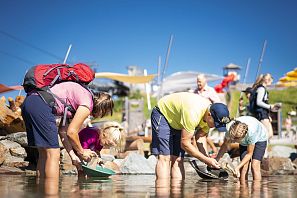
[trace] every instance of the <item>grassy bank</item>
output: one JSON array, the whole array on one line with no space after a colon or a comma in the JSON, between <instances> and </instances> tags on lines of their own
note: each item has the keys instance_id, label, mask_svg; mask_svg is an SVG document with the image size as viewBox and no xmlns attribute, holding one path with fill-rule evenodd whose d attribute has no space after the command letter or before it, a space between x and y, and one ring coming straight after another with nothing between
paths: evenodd
<instances>
[{"instance_id":1,"label":"grassy bank","mask_svg":"<svg viewBox=\"0 0 297 198\"><path fill-rule=\"evenodd\" d=\"M276 90L278 89L273 90L269 90L269 102L272 103L282 103L282 115L283 119L287 117L287 113L290 111L295 110L296 112L297 102L297 88L286 88L288 89ZM231 92L231 96L230 111L231 116L233 117L237 114L236 113L238 107L238 103L240 95L240 92L235 90ZM295 120L294 124L297 124ZM246 99L245 102L247 102Z\"/></svg>"}]
</instances>

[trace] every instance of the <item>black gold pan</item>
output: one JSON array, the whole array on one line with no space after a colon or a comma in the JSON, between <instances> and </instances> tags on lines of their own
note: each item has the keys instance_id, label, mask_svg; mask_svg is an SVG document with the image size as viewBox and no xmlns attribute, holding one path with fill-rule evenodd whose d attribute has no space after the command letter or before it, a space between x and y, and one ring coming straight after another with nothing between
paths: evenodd
<instances>
[{"instance_id":1,"label":"black gold pan","mask_svg":"<svg viewBox=\"0 0 297 198\"><path fill-rule=\"evenodd\" d=\"M197 165L196 160L192 160L188 162L191 164L191 165L195 170L199 176L203 179L214 179L225 180L229 177L228 172L221 168L220 169L216 169L208 167L206 169L201 167L202 166Z\"/></svg>"}]
</instances>

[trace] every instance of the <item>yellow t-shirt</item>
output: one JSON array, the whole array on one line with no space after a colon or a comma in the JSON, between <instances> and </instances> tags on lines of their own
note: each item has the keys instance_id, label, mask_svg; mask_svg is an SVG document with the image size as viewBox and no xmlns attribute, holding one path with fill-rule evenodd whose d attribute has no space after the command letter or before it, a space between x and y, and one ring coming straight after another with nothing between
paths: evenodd
<instances>
[{"instance_id":1,"label":"yellow t-shirt","mask_svg":"<svg viewBox=\"0 0 297 198\"><path fill-rule=\"evenodd\" d=\"M210 105L211 104L209 100L202 97L198 95L193 93L183 92L179 92L165 96L159 100L157 105L160 110L169 123L172 128L179 130L184 129L191 133L194 133L197 127L201 128L203 131L208 132L209 127L203 120L204 115Z\"/></svg>"}]
</instances>

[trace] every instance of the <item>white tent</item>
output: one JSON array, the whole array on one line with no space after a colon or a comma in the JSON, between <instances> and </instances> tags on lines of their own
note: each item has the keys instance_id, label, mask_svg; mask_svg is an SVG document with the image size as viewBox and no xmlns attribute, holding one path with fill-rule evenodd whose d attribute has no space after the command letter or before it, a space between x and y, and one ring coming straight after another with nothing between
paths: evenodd
<instances>
[{"instance_id":1,"label":"white tent","mask_svg":"<svg viewBox=\"0 0 297 198\"><path fill-rule=\"evenodd\" d=\"M215 81L222 80L224 76L221 76L213 74L208 74L200 72L188 71L181 71L183 72L178 72L174 73L169 76L166 77L163 81L162 90L162 94L165 95L171 93L183 91L187 91L196 89L197 85L196 81L198 75L200 74L204 74L208 84Z\"/></svg>"}]
</instances>

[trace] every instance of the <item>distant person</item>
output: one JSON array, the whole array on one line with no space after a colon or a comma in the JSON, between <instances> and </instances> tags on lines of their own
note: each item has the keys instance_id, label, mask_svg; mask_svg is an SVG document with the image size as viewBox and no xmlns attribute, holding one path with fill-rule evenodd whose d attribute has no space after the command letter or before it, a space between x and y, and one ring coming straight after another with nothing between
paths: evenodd
<instances>
[{"instance_id":1,"label":"distant person","mask_svg":"<svg viewBox=\"0 0 297 198\"><path fill-rule=\"evenodd\" d=\"M193 92L207 99L212 103L217 103L221 102L221 101L218 95L214 89L214 88L211 87L207 85L207 82L205 76L206 75L200 74L197 77L197 88Z\"/></svg>"},{"instance_id":2,"label":"distant person","mask_svg":"<svg viewBox=\"0 0 297 198\"><path fill-rule=\"evenodd\" d=\"M250 115L249 108L249 101L246 105L245 103L244 105L244 99L242 95L239 100L239 106L238 113L239 111L239 116L243 116ZM245 94L246 100L247 98L248 102L250 97L252 92L252 88L251 87L247 87L246 89L242 91Z\"/></svg>"},{"instance_id":3,"label":"distant person","mask_svg":"<svg viewBox=\"0 0 297 198\"><path fill-rule=\"evenodd\" d=\"M83 123L90 114L95 118L100 118L112 113L113 107L114 105L110 95L103 92L97 93L92 96L91 92L77 83L73 82L61 82L63 83L56 84L51 88L51 92L73 108L75 112L68 111L65 127L61 123L58 129L56 125L56 120L55 116L63 116L64 114L65 107L58 98L56 100L57 106L55 113L53 110L42 98L36 91L28 92L22 107L22 114L26 127L28 142L28 146L32 146L38 149L39 156L37 166L37 177L52 178L59 178L59 171L60 149L58 138L58 132L59 132L63 145L70 156L74 165L79 166L82 160L86 161L90 161L92 157L97 154L89 149L83 149L80 143L78 133Z\"/></svg>"},{"instance_id":4,"label":"distant person","mask_svg":"<svg viewBox=\"0 0 297 198\"><path fill-rule=\"evenodd\" d=\"M279 109L281 105L277 104L269 104L269 92L267 91L267 87L271 85L273 81L271 74L267 73L268 74L261 75L259 76L253 86L252 85L253 92L250 98L249 106L249 110L255 118L256 118L264 124L267 129L268 140L269 139L273 136L273 131L271 123L271 119L269 115L269 113L272 109L274 111Z\"/></svg>"},{"instance_id":5,"label":"distant person","mask_svg":"<svg viewBox=\"0 0 297 198\"><path fill-rule=\"evenodd\" d=\"M241 161L235 169L235 173L237 177L240 177L240 181L243 182L248 179L248 173L251 161L251 167L253 178L253 180L261 180L261 162L264 156L267 145L267 130L265 126L258 120L251 116L240 116L226 125L228 130L226 133L224 142L220 149L216 159L219 161L220 159L227 150L230 144L236 142L240 144L240 159Z\"/></svg>"},{"instance_id":6,"label":"distant person","mask_svg":"<svg viewBox=\"0 0 297 198\"><path fill-rule=\"evenodd\" d=\"M286 135L286 137L292 137L291 128L292 130L292 121L290 113L288 113L286 118L285 121Z\"/></svg>"},{"instance_id":7,"label":"distant person","mask_svg":"<svg viewBox=\"0 0 297 198\"><path fill-rule=\"evenodd\" d=\"M192 144L191 140L194 135L196 129L199 128L207 133L210 127L215 127L220 131L226 131L226 124L229 120L229 112L225 104L219 103L210 104L210 101L194 93L180 92L181 93L176 93L165 96L159 100L156 107L154 107L151 115L152 129L152 154L157 156L158 160L156 166L156 173L157 179L169 179L170 177L173 179L185 179L184 160L184 155L186 151L190 156L197 158L212 167L219 168L218 162L214 159L204 155Z\"/></svg>"}]
</instances>

